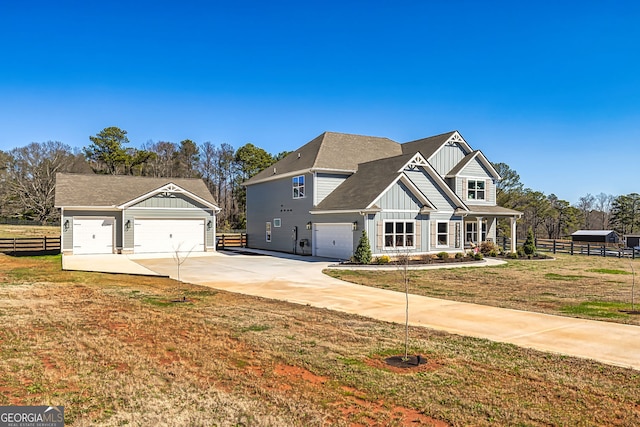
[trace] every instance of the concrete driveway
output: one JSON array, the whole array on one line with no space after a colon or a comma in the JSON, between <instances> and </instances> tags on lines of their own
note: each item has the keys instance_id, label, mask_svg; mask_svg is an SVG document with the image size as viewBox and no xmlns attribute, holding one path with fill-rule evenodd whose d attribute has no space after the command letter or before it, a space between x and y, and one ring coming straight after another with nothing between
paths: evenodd
<instances>
[{"instance_id":1,"label":"concrete driveway","mask_svg":"<svg viewBox=\"0 0 640 427\"><path fill-rule=\"evenodd\" d=\"M527 312L410 295L410 323L415 326L421 326L462 335L488 339L534 349L596 360L610 364L640 369L640 327ZM331 264L326 259L283 255L271 256L214 253L207 256L190 257L180 268L180 277L182 281L229 291L303 304L361 315L381 320L400 323L404 322L405 295L401 293L351 284L324 275L320 272ZM159 274L177 278L177 267L174 259L159 259L134 260L142 266Z\"/></svg>"}]
</instances>

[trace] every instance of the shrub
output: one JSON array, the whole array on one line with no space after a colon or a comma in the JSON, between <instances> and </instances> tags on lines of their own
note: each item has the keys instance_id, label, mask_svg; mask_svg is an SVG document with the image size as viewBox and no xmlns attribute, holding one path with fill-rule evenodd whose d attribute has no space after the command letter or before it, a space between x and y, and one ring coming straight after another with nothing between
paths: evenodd
<instances>
[{"instance_id":1,"label":"shrub","mask_svg":"<svg viewBox=\"0 0 640 427\"><path fill-rule=\"evenodd\" d=\"M535 255L537 251L535 244L535 240L532 228L530 227L528 231L526 240L523 246L523 250L526 255L530 258L531 258L531 256Z\"/></svg>"},{"instance_id":2,"label":"shrub","mask_svg":"<svg viewBox=\"0 0 640 427\"><path fill-rule=\"evenodd\" d=\"M458 252L455 255L455 257L456 259L460 259L464 257L464 253L460 252Z\"/></svg>"},{"instance_id":3,"label":"shrub","mask_svg":"<svg viewBox=\"0 0 640 427\"><path fill-rule=\"evenodd\" d=\"M383 256L376 257L375 261L377 265L378 264L388 264L390 261L390 257L387 255L381 255Z\"/></svg>"},{"instance_id":4,"label":"shrub","mask_svg":"<svg viewBox=\"0 0 640 427\"><path fill-rule=\"evenodd\" d=\"M494 249L490 251L489 251L487 255L491 257L497 257L498 254L496 250Z\"/></svg>"},{"instance_id":5,"label":"shrub","mask_svg":"<svg viewBox=\"0 0 640 427\"><path fill-rule=\"evenodd\" d=\"M523 246L518 246L516 252L518 256L519 257L523 258L526 257Z\"/></svg>"},{"instance_id":6,"label":"shrub","mask_svg":"<svg viewBox=\"0 0 640 427\"><path fill-rule=\"evenodd\" d=\"M484 254L488 254L492 252L497 253L497 252L499 248L494 242L488 241L481 243L479 249L480 252ZM491 255L494 256L496 255Z\"/></svg>"},{"instance_id":7,"label":"shrub","mask_svg":"<svg viewBox=\"0 0 640 427\"><path fill-rule=\"evenodd\" d=\"M482 260L484 257L482 253L480 252L479 252L475 254L474 253L473 258L476 260Z\"/></svg>"},{"instance_id":8,"label":"shrub","mask_svg":"<svg viewBox=\"0 0 640 427\"><path fill-rule=\"evenodd\" d=\"M439 259L444 260L448 259L449 258L449 254L446 252L443 251L436 254L436 255Z\"/></svg>"},{"instance_id":9,"label":"shrub","mask_svg":"<svg viewBox=\"0 0 640 427\"><path fill-rule=\"evenodd\" d=\"M519 258L518 253L514 252L512 252L508 254L508 257L512 259L517 259Z\"/></svg>"},{"instance_id":10,"label":"shrub","mask_svg":"<svg viewBox=\"0 0 640 427\"><path fill-rule=\"evenodd\" d=\"M355 261L360 264L370 264L372 258L371 249L368 237L365 230L363 230L359 243L354 254Z\"/></svg>"}]
</instances>

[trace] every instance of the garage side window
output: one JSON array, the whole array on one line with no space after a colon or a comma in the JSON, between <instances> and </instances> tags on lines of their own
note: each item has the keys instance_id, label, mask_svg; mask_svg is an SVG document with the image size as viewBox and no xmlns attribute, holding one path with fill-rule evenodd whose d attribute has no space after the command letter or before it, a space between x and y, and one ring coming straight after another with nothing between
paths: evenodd
<instances>
[{"instance_id":1,"label":"garage side window","mask_svg":"<svg viewBox=\"0 0 640 427\"><path fill-rule=\"evenodd\" d=\"M271 242L271 222L266 222L266 242Z\"/></svg>"},{"instance_id":2,"label":"garage side window","mask_svg":"<svg viewBox=\"0 0 640 427\"><path fill-rule=\"evenodd\" d=\"M384 224L384 237L385 249L406 248L415 248L415 223L412 221L386 221Z\"/></svg>"},{"instance_id":3,"label":"garage side window","mask_svg":"<svg viewBox=\"0 0 640 427\"><path fill-rule=\"evenodd\" d=\"M305 179L304 175L300 175L302 176L297 176L292 178L292 181L293 199L305 198Z\"/></svg>"}]
</instances>

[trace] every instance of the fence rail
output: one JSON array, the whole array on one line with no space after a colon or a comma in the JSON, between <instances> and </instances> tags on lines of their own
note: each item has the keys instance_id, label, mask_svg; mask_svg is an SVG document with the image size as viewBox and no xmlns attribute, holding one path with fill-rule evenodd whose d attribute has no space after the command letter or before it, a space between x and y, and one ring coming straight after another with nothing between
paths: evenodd
<instances>
[{"instance_id":1,"label":"fence rail","mask_svg":"<svg viewBox=\"0 0 640 427\"><path fill-rule=\"evenodd\" d=\"M638 251L631 248L624 248L619 245L594 242L577 242L568 240L546 239L536 239L536 249L554 253L565 253L573 255L600 256L607 257L607 256L618 257L627 257L636 258Z\"/></svg>"},{"instance_id":2,"label":"fence rail","mask_svg":"<svg viewBox=\"0 0 640 427\"><path fill-rule=\"evenodd\" d=\"M0 252L5 253L9 253L15 255L21 253L25 254L30 253L59 253L61 248L61 237L45 237L37 238L25 237L23 238L0 238Z\"/></svg>"},{"instance_id":3,"label":"fence rail","mask_svg":"<svg viewBox=\"0 0 640 427\"><path fill-rule=\"evenodd\" d=\"M237 247L243 248L247 247L247 233L223 233L216 236L217 241L216 246L217 249L224 249L230 247L238 248Z\"/></svg>"}]
</instances>

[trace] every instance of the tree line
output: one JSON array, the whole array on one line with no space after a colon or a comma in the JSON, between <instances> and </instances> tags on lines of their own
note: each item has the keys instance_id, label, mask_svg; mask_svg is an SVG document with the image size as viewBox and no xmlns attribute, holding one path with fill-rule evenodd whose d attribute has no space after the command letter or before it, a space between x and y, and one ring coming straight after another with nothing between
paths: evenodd
<instances>
[{"instance_id":1,"label":"tree line","mask_svg":"<svg viewBox=\"0 0 640 427\"><path fill-rule=\"evenodd\" d=\"M74 149L58 141L37 142L5 152L0 151L0 216L36 220L43 223L58 220L59 214L54 207L55 177L56 172L112 174L159 177L202 178L222 209L218 216L219 230L246 229L246 192L241 183L284 157L289 152L283 152L273 155L250 143L236 149L229 143L214 144L208 141L200 144L188 139L177 142L163 141L143 143L140 148L131 147L126 131L117 127L107 127L89 138L90 143L81 149ZM596 195L588 194L582 197L573 205L553 194L548 195L523 186L517 172L504 163L495 163L495 168L503 178L497 185L497 205L524 212L518 226L519 238L524 238L528 228L532 229L536 237L560 239L565 238L578 229L613 229L622 235L640 233L640 195L636 193L617 196L601 193ZM499 223L503 235L508 235L508 224Z\"/></svg>"},{"instance_id":2,"label":"tree line","mask_svg":"<svg viewBox=\"0 0 640 427\"><path fill-rule=\"evenodd\" d=\"M5 152L0 151L0 217L26 219L31 219L44 223L59 220L59 212L54 208L55 176L57 172L76 173L88 173L176 178L202 178L222 209L218 215L219 230L246 229L246 192L240 183L286 156L287 152L272 155L249 142L237 149L227 142L217 145L210 142L198 144L188 138L177 143L168 141L149 141L138 148L131 147L126 131L117 127L108 127L88 138L91 143L81 149L76 149L57 141L37 142Z\"/></svg>"},{"instance_id":3,"label":"tree line","mask_svg":"<svg viewBox=\"0 0 640 427\"><path fill-rule=\"evenodd\" d=\"M518 239L524 239L528 229L532 229L535 236L540 238L557 239L567 238L574 232L581 229L590 230L614 230L620 235L640 233L640 195L636 193L616 196L603 193L593 195L589 193L579 198L577 202L573 205L553 194L546 195L542 192L524 187L517 172L504 163L496 163L494 166L503 179L497 184L497 205L524 212L518 227ZM502 222L499 226L504 235L508 235L508 224Z\"/></svg>"}]
</instances>

